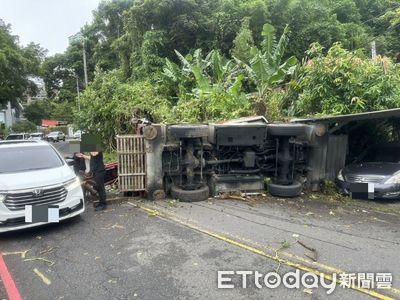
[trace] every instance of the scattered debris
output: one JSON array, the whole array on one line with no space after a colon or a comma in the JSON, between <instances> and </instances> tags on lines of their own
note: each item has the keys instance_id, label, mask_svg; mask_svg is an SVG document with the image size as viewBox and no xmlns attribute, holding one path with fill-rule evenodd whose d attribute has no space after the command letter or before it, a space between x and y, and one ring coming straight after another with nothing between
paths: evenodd
<instances>
[{"instance_id":1,"label":"scattered debris","mask_svg":"<svg viewBox=\"0 0 400 300\"><path fill-rule=\"evenodd\" d=\"M116 228L121 229L125 229L125 227L121 225L120 225L117 223L111 226L111 228L115 229Z\"/></svg>"},{"instance_id":2,"label":"scattered debris","mask_svg":"<svg viewBox=\"0 0 400 300\"><path fill-rule=\"evenodd\" d=\"M51 253L54 249L59 248L57 246L55 247L50 247L47 249L40 252L38 253L40 254Z\"/></svg>"},{"instance_id":3,"label":"scattered debris","mask_svg":"<svg viewBox=\"0 0 400 300\"><path fill-rule=\"evenodd\" d=\"M46 285L50 285L51 283L50 279L49 279L42 273L36 268L34 268L33 271Z\"/></svg>"},{"instance_id":4,"label":"scattered debris","mask_svg":"<svg viewBox=\"0 0 400 300\"><path fill-rule=\"evenodd\" d=\"M299 234L293 234L292 237L297 238L299 237Z\"/></svg>"},{"instance_id":5,"label":"scattered debris","mask_svg":"<svg viewBox=\"0 0 400 300\"><path fill-rule=\"evenodd\" d=\"M12 255L19 255L22 257L20 258L25 258L28 251L29 252L30 250L31 249L23 251L9 252L3 252L2 254L3 256Z\"/></svg>"},{"instance_id":6,"label":"scattered debris","mask_svg":"<svg viewBox=\"0 0 400 300\"><path fill-rule=\"evenodd\" d=\"M334 216L336 214L332 211L330 211L329 214L330 215Z\"/></svg>"},{"instance_id":7,"label":"scattered debris","mask_svg":"<svg viewBox=\"0 0 400 300\"><path fill-rule=\"evenodd\" d=\"M173 199L165 201L167 202L167 206L170 207L178 207L179 203L179 200L175 199Z\"/></svg>"},{"instance_id":8,"label":"scattered debris","mask_svg":"<svg viewBox=\"0 0 400 300\"><path fill-rule=\"evenodd\" d=\"M277 251L277 252L283 249L289 248L291 245L288 241L285 240L281 242L281 246L280 247Z\"/></svg>"},{"instance_id":9,"label":"scattered debris","mask_svg":"<svg viewBox=\"0 0 400 300\"><path fill-rule=\"evenodd\" d=\"M247 195L243 193L237 192L220 192L218 196L214 197L222 200L236 200L243 201L250 205L254 205L255 204L255 200Z\"/></svg>"},{"instance_id":10,"label":"scattered debris","mask_svg":"<svg viewBox=\"0 0 400 300\"><path fill-rule=\"evenodd\" d=\"M312 256L307 254L304 255L309 258L315 262L316 262L318 258L318 254L316 249L312 247L306 245L302 242L298 240L297 243L298 243L303 247L308 250L313 254Z\"/></svg>"},{"instance_id":11,"label":"scattered debris","mask_svg":"<svg viewBox=\"0 0 400 300\"><path fill-rule=\"evenodd\" d=\"M311 289L307 288L306 288L302 291L305 293L310 295L314 293L313 292Z\"/></svg>"},{"instance_id":12,"label":"scattered debris","mask_svg":"<svg viewBox=\"0 0 400 300\"><path fill-rule=\"evenodd\" d=\"M154 211L147 214L150 216L153 217L159 216L157 215L161 214L157 211Z\"/></svg>"},{"instance_id":13,"label":"scattered debris","mask_svg":"<svg viewBox=\"0 0 400 300\"><path fill-rule=\"evenodd\" d=\"M280 247L279 248L275 250L275 258L278 259L279 257L279 251L282 251L280 250L288 248L292 245L287 241L285 240L280 243ZM278 261L278 264L276 268L275 267L275 272L278 273L281 265L281 262Z\"/></svg>"},{"instance_id":14,"label":"scattered debris","mask_svg":"<svg viewBox=\"0 0 400 300\"><path fill-rule=\"evenodd\" d=\"M24 259L24 262L31 261L42 261L48 264L48 266L52 266L56 263L45 258L39 257L33 257L31 258Z\"/></svg>"}]
</instances>

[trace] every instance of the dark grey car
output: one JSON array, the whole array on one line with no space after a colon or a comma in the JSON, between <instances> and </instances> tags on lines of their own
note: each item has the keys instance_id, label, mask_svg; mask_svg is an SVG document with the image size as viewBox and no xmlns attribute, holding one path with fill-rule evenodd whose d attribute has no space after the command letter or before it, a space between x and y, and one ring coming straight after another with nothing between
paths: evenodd
<instances>
[{"instance_id":1,"label":"dark grey car","mask_svg":"<svg viewBox=\"0 0 400 300\"><path fill-rule=\"evenodd\" d=\"M366 183L373 184L374 192L374 198L383 199L400 199L400 143L390 143L388 144L376 145L368 149L353 163L342 169L339 173L336 181L339 191L345 194L350 194L351 185L359 183Z\"/></svg>"}]
</instances>

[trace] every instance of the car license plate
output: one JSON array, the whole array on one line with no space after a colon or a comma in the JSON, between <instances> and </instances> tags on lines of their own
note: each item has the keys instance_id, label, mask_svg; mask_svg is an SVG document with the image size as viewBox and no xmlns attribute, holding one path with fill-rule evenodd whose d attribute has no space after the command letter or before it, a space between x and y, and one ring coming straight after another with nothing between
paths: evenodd
<instances>
[{"instance_id":1,"label":"car license plate","mask_svg":"<svg viewBox=\"0 0 400 300\"><path fill-rule=\"evenodd\" d=\"M350 192L351 196L353 199L372 200L374 199L374 194L375 188L374 183L352 183L350 186Z\"/></svg>"},{"instance_id":2,"label":"car license plate","mask_svg":"<svg viewBox=\"0 0 400 300\"><path fill-rule=\"evenodd\" d=\"M37 223L41 222L48 223L58 223L59 221L59 206L57 205L26 205L25 208L25 222L28 223Z\"/></svg>"}]
</instances>

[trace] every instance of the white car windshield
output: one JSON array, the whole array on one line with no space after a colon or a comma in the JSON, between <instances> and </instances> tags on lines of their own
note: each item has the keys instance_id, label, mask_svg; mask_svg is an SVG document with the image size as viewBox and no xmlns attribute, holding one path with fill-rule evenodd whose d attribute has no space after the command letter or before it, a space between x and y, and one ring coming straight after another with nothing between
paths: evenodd
<instances>
[{"instance_id":1,"label":"white car windshield","mask_svg":"<svg viewBox=\"0 0 400 300\"><path fill-rule=\"evenodd\" d=\"M14 135L10 135L5 139L8 140L19 140L23 139L23 135L21 134L12 134Z\"/></svg>"},{"instance_id":2,"label":"white car windshield","mask_svg":"<svg viewBox=\"0 0 400 300\"><path fill-rule=\"evenodd\" d=\"M35 170L47 169L59 167L63 165L63 161L57 153L49 146L43 145L45 146L2 147L0 145L0 156L1 160L0 169L0 173L12 173Z\"/></svg>"}]
</instances>

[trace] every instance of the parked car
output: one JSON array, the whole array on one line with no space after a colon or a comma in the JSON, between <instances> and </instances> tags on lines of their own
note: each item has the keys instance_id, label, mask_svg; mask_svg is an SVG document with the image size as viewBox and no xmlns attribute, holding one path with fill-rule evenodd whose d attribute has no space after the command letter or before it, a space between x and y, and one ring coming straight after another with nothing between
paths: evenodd
<instances>
[{"instance_id":1,"label":"parked car","mask_svg":"<svg viewBox=\"0 0 400 300\"><path fill-rule=\"evenodd\" d=\"M365 151L351 164L342 169L337 176L337 184L339 191L345 194L350 194L350 188L353 183L374 183L374 198L380 199L384 198L389 199L400 199L400 143L388 143L386 144L372 146Z\"/></svg>"},{"instance_id":2,"label":"parked car","mask_svg":"<svg viewBox=\"0 0 400 300\"><path fill-rule=\"evenodd\" d=\"M59 131L53 131L55 132L51 132L46 136L46 140L48 141L53 142L65 141L65 134L63 132Z\"/></svg>"},{"instance_id":3,"label":"parked car","mask_svg":"<svg viewBox=\"0 0 400 300\"><path fill-rule=\"evenodd\" d=\"M82 132L80 131L82 130L78 130L74 132L73 137L75 139L81 139Z\"/></svg>"},{"instance_id":4,"label":"parked car","mask_svg":"<svg viewBox=\"0 0 400 300\"><path fill-rule=\"evenodd\" d=\"M7 136L6 140L29 140L31 137L31 135L27 133L12 133Z\"/></svg>"},{"instance_id":5,"label":"parked car","mask_svg":"<svg viewBox=\"0 0 400 300\"><path fill-rule=\"evenodd\" d=\"M34 140L43 140L44 138L44 134L39 132L37 133L32 133L31 135L31 139Z\"/></svg>"},{"instance_id":6,"label":"parked car","mask_svg":"<svg viewBox=\"0 0 400 300\"><path fill-rule=\"evenodd\" d=\"M79 179L60 154L53 146L43 141L2 141L0 144L0 155L2 163L0 165L0 232L4 232L42 225L46 223L25 223L25 205L59 205L59 218L62 220L76 216L84 212L84 201L82 188Z\"/></svg>"}]
</instances>

